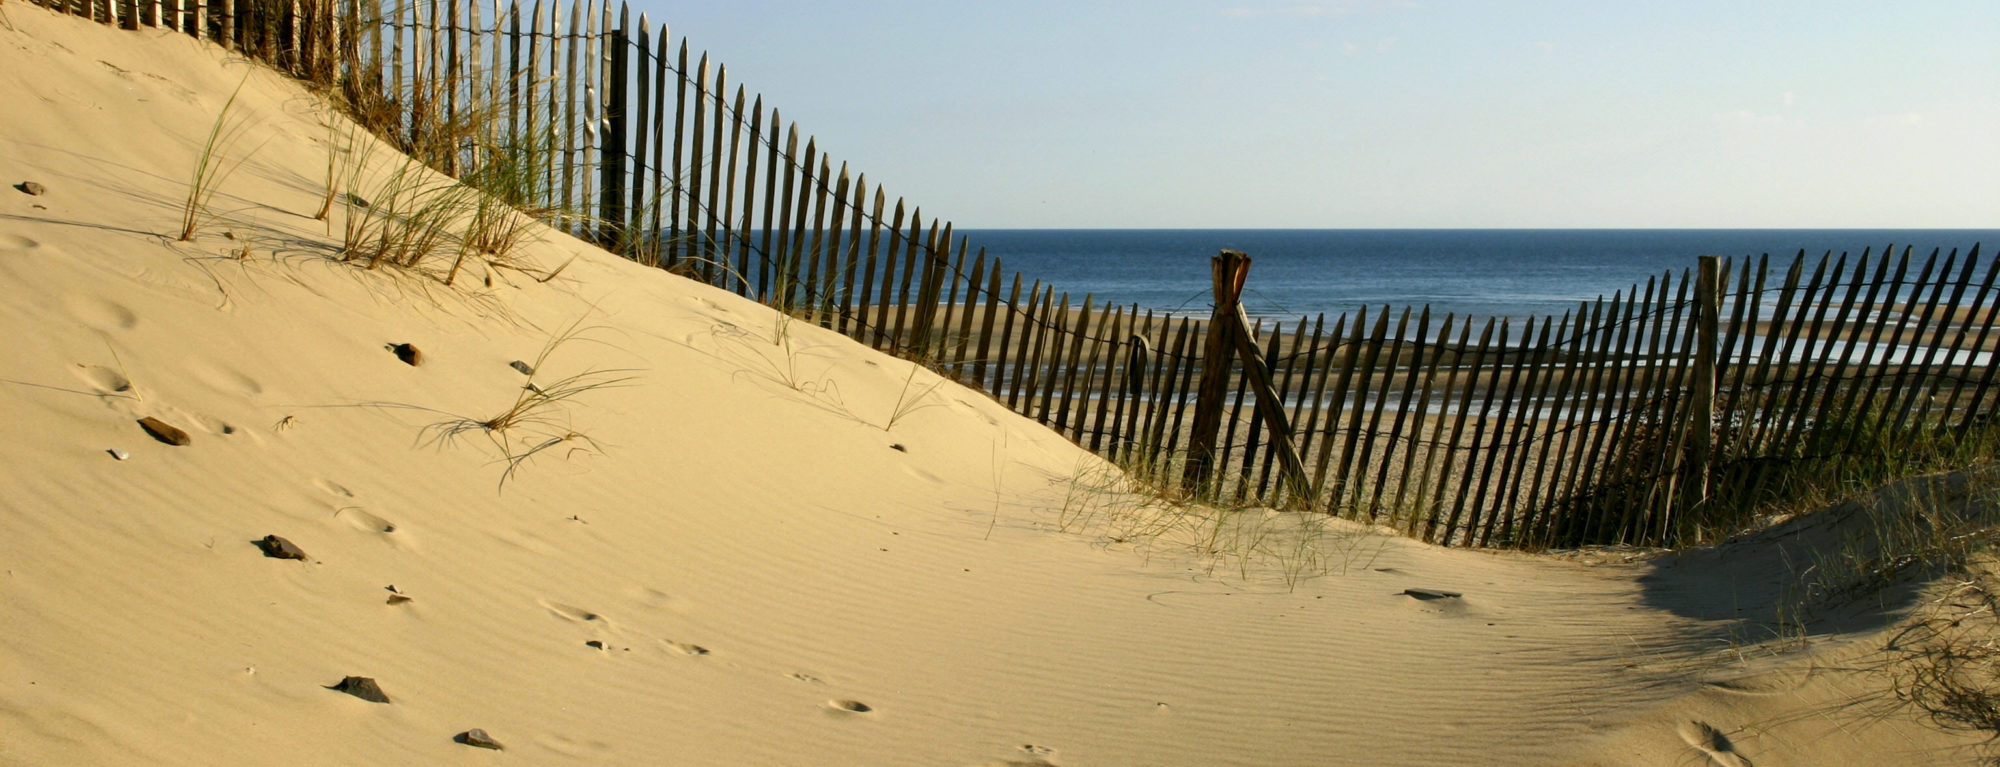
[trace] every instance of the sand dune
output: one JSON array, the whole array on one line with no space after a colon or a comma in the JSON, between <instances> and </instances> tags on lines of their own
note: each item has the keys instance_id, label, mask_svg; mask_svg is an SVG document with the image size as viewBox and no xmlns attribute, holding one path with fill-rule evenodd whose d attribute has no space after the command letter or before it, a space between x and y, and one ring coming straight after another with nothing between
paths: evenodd
<instances>
[{"instance_id":1,"label":"sand dune","mask_svg":"<svg viewBox=\"0 0 2000 767\"><path fill-rule=\"evenodd\" d=\"M1628 563L1612 553L1556 557L1439 549L1352 524L1172 508L1120 491L1114 469L983 396L802 322L784 327L761 306L543 232L524 256L533 271L571 264L546 284L504 269L446 288L430 275L341 264L328 223L314 220L327 148L317 99L282 77L170 32L121 32L12 2L0 40L0 181L40 183L42 195L0 188L0 617L0 764L1383 765L1916 764L1971 760L1980 736L1945 732L1895 703L1873 658L1926 583L1853 602L1827 632L1766 643L1791 572L1767 541ZM187 244L173 239L200 143L239 81L245 163L219 189L220 219ZM593 373L617 382L549 407L546 420L505 433L439 431L505 411L527 383ZM189 445L168 445L139 427L145 417L185 430ZM348 676L374 679L387 704L337 690ZM271 558L257 543L276 534L307 558ZM515 369L574 327L531 378ZM404 364L393 345L420 348L422 365ZM464 744L475 727L505 750ZM552 444L510 470L505 455Z\"/></svg>"}]
</instances>

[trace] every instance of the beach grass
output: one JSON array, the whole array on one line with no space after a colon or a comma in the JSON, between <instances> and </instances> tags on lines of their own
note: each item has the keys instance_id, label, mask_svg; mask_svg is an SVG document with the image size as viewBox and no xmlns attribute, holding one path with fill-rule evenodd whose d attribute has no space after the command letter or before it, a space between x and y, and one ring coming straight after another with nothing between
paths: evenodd
<instances>
[{"instance_id":1,"label":"beach grass","mask_svg":"<svg viewBox=\"0 0 2000 767\"><path fill-rule=\"evenodd\" d=\"M251 153L236 155L236 149L248 125L232 117L231 112L248 79L247 73L223 105L209 131L200 151L188 185L188 192L182 207L180 228L177 239L184 242L192 240L203 225L215 219L211 206L220 185Z\"/></svg>"},{"instance_id":2,"label":"beach grass","mask_svg":"<svg viewBox=\"0 0 2000 767\"><path fill-rule=\"evenodd\" d=\"M594 329L584 325L581 317L548 340L528 367L528 380L519 387L510 405L485 418L456 416L425 426L419 433L420 442L442 447L474 433L484 436L497 451L505 467L498 482L502 489L525 463L539 454L560 448L567 457L579 452L602 452L598 443L586 432L576 429L571 414L577 396L627 385L637 379L636 370L592 368L541 384L537 380L556 351L573 342L593 342L587 335Z\"/></svg>"}]
</instances>

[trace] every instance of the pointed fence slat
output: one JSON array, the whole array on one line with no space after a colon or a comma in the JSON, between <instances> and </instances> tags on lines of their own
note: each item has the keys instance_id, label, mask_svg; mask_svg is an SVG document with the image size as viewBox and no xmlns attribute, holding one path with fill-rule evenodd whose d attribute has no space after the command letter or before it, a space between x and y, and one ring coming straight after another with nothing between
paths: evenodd
<instances>
[{"instance_id":1,"label":"pointed fence slat","mask_svg":"<svg viewBox=\"0 0 2000 767\"><path fill-rule=\"evenodd\" d=\"M1442 341L1448 340L1455 316L1448 312L1434 337L1429 328L1430 306L1425 305L1412 352L1408 382L1418 381L1417 370L1423 370L1421 383L1405 390L1405 402L1414 391L1417 398L1415 407L1405 412L1413 413L1409 435L1402 446L1402 470L1398 472L1397 487L1389 508L1394 515L1402 515L1405 526L1414 523L1415 516L1406 504L1412 478L1427 472L1428 468L1414 469L1422 442L1423 427L1427 419L1441 423L1443 418L1430 416L1429 409L1435 389L1437 373L1445 356L1442 352ZM1392 432L1402 434L1404 414L1399 413L1398 422ZM1392 439L1390 451L1399 449Z\"/></svg>"},{"instance_id":2,"label":"pointed fence slat","mask_svg":"<svg viewBox=\"0 0 2000 767\"><path fill-rule=\"evenodd\" d=\"M1945 312L1936 318L1931 337L1924 345L1924 354L1915 384L1905 390L1903 406L1899 409L1896 421L1890 429L1890 433L1902 433L1913 410L1919 401L1924 402L1918 417L1920 422L1927 422L1937 387L1933 377L1939 374L1934 366L1938 363L1938 351L1945 349L1947 330L1953 325L1948 316L1960 305L1969 286L1975 266L1974 259L1968 254L1956 279L1951 281L1951 297L1944 306ZM1935 294L1931 306L1927 306L1925 322L1929 322L1936 307ZM1948 260L1944 272L1949 274L1952 261ZM1949 369L1952 356L1947 354L1945 365ZM1957 249L1953 248L1952 256L1957 257Z\"/></svg>"},{"instance_id":3,"label":"pointed fence slat","mask_svg":"<svg viewBox=\"0 0 2000 767\"><path fill-rule=\"evenodd\" d=\"M1917 341L1923 338L1936 314L1937 305L1948 282L1947 276L1955 264L1957 253L1955 248L1937 272L1931 269L1931 263L1938 259L1935 249L1912 296L1914 300L1927 282L1931 292L1906 341L1898 334L1896 342L1903 348L1902 359L1897 365L1893 384L1888 388L1885 403L1873 428L1878 432L1892 428L1899 431L1906 417L1910 398L1905 392L1912 394L1922 390L1921 383L1929 368L1930 360L1926 360L1918 371L1917 386L1912 387L1909 375L1915 366L1920 345ZM1906 319L1905 324L1897 326L1899 333L1907 323L1907 304L1902 314ZM1923 347L1935 351L1935 341ZM1893 411L1896 415L1893 428L1889 420Z\"/></svg>"},{"instance_id":4,"label":"pointed fence slat","mask_svg":"<svg viewBox=\"0 0 2000 767\"><path fill-rule=\"evenodd\" d=\"M1992 294L1996 276L2000 276L2000 257L1990 260L1978 294L1968 307L1951 344L1951 358L1956 360L1960 351L1969 351L1973 356L1988 351L1986 339L1996 313L1987 302ZM1960 405L1960 397L1964 392L1967 381L1964 372L1953 377L1952 393L1944 399L1947 415L1953 407L1961 407L1963 415L1958 428L1962 431L1970 426L1972 419L1978 412L1979 398L1976 394L1970 406ZM1970 347L1963 346L1963 342L1974 319L1982 317L1981 328ZM1980 246L1974 245L1970 258L1976 260ZM1990 363L1981 367L1990 372L1995 365Z\"/></svg>"},{"instance_id":5,"label":"pointed fence slat","mask_svg":"<svg viewBox=\"0 0 2000 767\"><path fill-rule=\"evenodd\" d=\"M854 286L861 268L861 243L863 239L867 181L865 173L857 177L847 204L849 234L842 254L843 270L839 285L839 321L838 332L856 338L862 330L853 324L856 314ZM880 218L879 204L875 215Z\"/></svg>"},{"instance_id":6,"label":"pointed fence slat","mask_svg":"<svg viewBox=\"0 0 2000 767\"><path fill-rule=\"evenodd\" d=\"M1361 359L1358 370L1359 374L1349 421L1345 432L1340 465L1332 486L1333 501L1344 505L1349 516L1358 509L1358 500L1361 488L1352 482L1354 467L1358 458L1365 468L1366 458L1357 454L1365 447L1361 441L1363 434L1363 421L1371 412L1369 396L1376 366L1386 338L1390 308L1384 306L1367 341L1360 349ZM1357 319L1357 331L1361 323Z\"/></svg>"}]
</instances>

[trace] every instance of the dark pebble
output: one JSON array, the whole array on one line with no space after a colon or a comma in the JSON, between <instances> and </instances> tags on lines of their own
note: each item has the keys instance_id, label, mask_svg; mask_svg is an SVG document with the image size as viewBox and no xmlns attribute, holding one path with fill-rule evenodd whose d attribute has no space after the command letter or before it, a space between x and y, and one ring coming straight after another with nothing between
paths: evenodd
<instances>
[{"instance_id":1,"label":"dark pebble","mask_svg":"<svg viewBox=\"0 0 2000 767\"><path fill-rule=\"evenodd\" d=\"M489 736L483 729L474 728L454 736L455 742L470 746L495 750L505 750L503 745Z\"/></svg>"},{"instance_id":2,"label":"dark pebble","mask_svg":"<svg viewBox=\"0 0 2000 767\"><path fill-rule=\"evenodd\" d=\"M392 350L400 360L409 365L414 366L421 365L423 360L422 353L410 343L401 343L391 346Z\"/></svg>"},{"instance_id":3,"label":"dark pebble","mask_svg":"<svg viewBox=\"0 0 2000 767\"><path fill-rule=\"evenodd\" d=\"M381 703L390 703L391 701L372 678L355 676L347 676L336 685L326 688L328 689L346 693L365 700Z\"/></svg>"},{"instance_id":4,"label":"dark pebble","mask_svg":"<svg viewBox=\"0 0 2000 767\"><path fill-rule=\"evenodd\" d=\"M286 539L276 535L268 535L255 543L266 556L271 558L301 560L305 560L309 557L295 544Z\"/></svg>"},{"instance_id":5,"label":"dark pebble","mask_svg":"<svg viewBox=\"0 0 2000 767\"><path fill-rule=\"evenodd\" d=\"M146 417L138 420L138 424L151 436L157 440L164 443L177 446L187 446L191 444L191 437L183 430L152 417Z\"/></svg>"}]
</instances>

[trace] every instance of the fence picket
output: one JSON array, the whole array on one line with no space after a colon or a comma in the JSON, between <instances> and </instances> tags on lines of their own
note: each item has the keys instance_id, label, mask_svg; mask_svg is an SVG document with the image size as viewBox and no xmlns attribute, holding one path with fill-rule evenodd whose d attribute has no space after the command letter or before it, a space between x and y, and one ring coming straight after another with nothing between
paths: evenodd
<instances>
[{"instance_id":1,"label":"fence picket","mask_svg":"<svg viewBox=\"0 0 2000 767\"><path fill-rule=\"evenodd\" d=\"M1109 331L1105 333L1101 324L1099 337L1092 341L1091 360L1102 360L1102 362L1091 362L1087 373L1093 377L1101 368L1103 373L1097 392L1095 415L1088 429L1082 425L1089 414L1088 401L1079 407L1078 426L1080 432L1090 436L1089 450L1101 454L1106 435L1106 418L1109 412L1115 382L1120 380L1118 365L1126 356L1119 353L1123 344L1122 337L1124 326L1124 306L1115 306L1112 311ZM1091 388L1086 384L1086 393Z\"/></svg>"},{"instance_id":2,"label":"fence picket","mask_svg":"<svg viewBox=\"0 0 2000 767\"><path fill-rule=\"evenodd\" d=\"M1000 293L1002 285L1002 260L996 257L993 261L988 276L989 283L986 289L988 300L980 323L979 338L979 345L970 380L975 387L985 388L990 357L992 353L993 330L1000 310Z\"/></svg>"},{"instance_id":3,"label":"fence picket","mask_svg":"<svg viewBox=\"0 0 2000 767\"><path fill-rule=\"evenodd\" d=\"M674 193L667 200L667 238L674 249L665 254L665 264L671 266L677 263L689 228L682 208L684 199L691 188L689 174L687 109L690 78L688 39L682 37L678 45L675 63L671 67L663 57L661 62L663 83L669 70L676 73L672 113L672 134L667 171ZM787 178L789 182L790 162L796 147L796 125L794 125L785 154ZM778 114L775 108L772 114L772 160L774 168L777 159L776 134L780 124ZM767 207L765 227L767 238L771 227L770 214ZM763 248L767 255L771 252L768 240ZM666 134L663 130L661 136L664 141Z\"/></svg>"},{"instance_id":4,"label":"fence picket","mask_svg":"<svg viewBox=\"0 0 2000 767\"><path fill-rule=\"evenodd\" d=\"M1033 387L1036 379L1046 323L1041 317L1046 314L1050 297L1047 289L1037 279L1031 286L1029 304L1023 316L1022 336L1018 347L1019 353L1014 368L1013 382L1009 389L1008 406L1016 412L1031 418L1034 414L1025 408L1032 407L1032 396L1025 393Z\"/></svg>"},{"instance_id":5,"label":"fence picket","mask_svg":"<svg viewBox=\"0 0 2000 767\"><path fill-rule=\"evenodd\" d=\"M590 165L586 159L587 148L577 143L585 129L595 134L603 128L587 122L589 116L580 116L575 105L597 101L589 95L595 89L585 85L582 95L575 91L579 84L591 84L590 70L597 60L573 37L566 40L558 39L564 50L562 61L566 75L562 80L562 122L555 122L556 108L550 108L549 135L531 131L529 141L539 154L545 141L548 152L562 152L556 163L563 184L546 192L566 212L574 212L580 206L589 214L571 223L573 235L588 238L604 223L597 219L602 213L588 192L582 192L582 176L590 176ZM582 5L572 1L570 5L570 32L574 32L587 18Z\"/></svg>"},{"instance_id":6,"label":"fence picket","mask_svg":"<svg viewBox=\"0 0 2000 767\"><path fill-rule=\"evenodd\" d=\"M726 267L726 259L717 260L714 255L721 247L721 237L726 235L728 223L724 201L732 197L733 189L723 189L723 173L725 164L733 168L733 156L725 160L724 139L728 105L725 98L728 84L727 65L717 65L714 83L707 90L710 111L709 120L707 200L704 208L704 238L700 244L699 263L703 282L713 285L726 270L717 266Z\"/></svg>"},{"instance_id":7,"label":"fence picket","mask_svg":"<svg viewBox=\"0 0 2000 767\"><path fill-rule=\"evenodd\" d=\"M1398 398L1395 415L1384 445L1385 457L1378 468L1369 505L1371 521L1377 517L1389 480L1389 473L1394 462L1390 459L1397 454L1410 413L1421 362L1422 350L1430 328L1430 307L1427 303L1420 312L1415 338L1411 343L1410 356L1407 361L1401 361L1402 348L1409 312L1405 309L1397 333L1397 343L1390 356L1390 371L1402 370L1403 386ZM1400 510L1400 499L1395 499L1388 516L1392 524ZM1385 406L1378 406L1375 417L1378 423ZM1419 409L1416 414L1420 422L1423 414ZM1384 395L1390 390L1385 380ZM1401 474L1407 474L1407 462ZM1375 431L1375 425L1371 423L1371 432Z\"/></svg>"},{"instance_id":8,"label":"fence picket","mask_svg":"<svg viewBox=\"0 0 2000 767\"><path fill-rule=\"evenodd\" d=\"M855 289L861 266L861 246L867 199L866 192L867 180L865 173L857 176L846 205L849 217L848 233L841 257L843 268L839 283L838 331L850 337L857 337L862 331L856 322Z\"/></svg>"},{"instance_id":9,"label":"fence picket","mask_svg":"<svg viewBox=\"0 0 2000 767\"><path fill-rule=\"evenodd\" d=\"M1472 402L1477 392L1479 376L1493 338L1496 322L1493 318L1488 318L1481 332L1481 337L1473 352L1473 357L1466 369L1465 384L1461 392L1458 412L1454 418L1449 441L1446 445L1448 452L1434 489L1433 500L1434 511L1427 520L1424 541L1448 545L1463 509L1463 491L1453 505L1441 536L1437 535L1437 514L1443 513L1444 496L1451 483L1451 470L1457 462L1453 455L1460 451L1467 419L1472 409ZM1472 456L1468 455L1468 466L1463 474L1469 478ZM1461 487L1467 483L1463 476L1460 481Z\"/></svg>"},{"instance_id":10,"label":"fence picket","mask_svg":"<svg viewBox=\"0 0 2000 767\"><path fill-rule=\"evenodd\" d=\"M1291 425L1296 452L1302 458L1308 455L1314 426L1307 422L1315 418L1319 410L1318 395L1314 393L1315 383L1323 389L1325 378L1321 360L1331 356L1330 349L1323 348L1324 334L1324 313L1314 316L1312 335L1305 342L1307 351L1304 360L1300 365L1300 381L1296 388L1286 384L1283 390L1294 399L1287 423ZM1312 489L1309 485L1293 486L1299 484L1280 482L1274 505L1284 507L1308 507L1312 505Z\"/></svg>"},{"instance_id":11,"label":"fence picket","mask_svg":"<svg viewBox=\"0 0 2000 767\"><path fill-rule=\"evenodd\" d=\"M1403 339L1407 332L1411 310L1406 306L1401 312L1393 336L1389 338L1390 347L1381 376L1381 392L1373 406L1368 407L1368 424L1362 435L1361 451L1355 470L1357 477L1362 480L1367 479L1370 460L1376 452L1376 441L1380 431L1381 420L1387 408L1387 396L1391 390L1399 363ZM1383 486L1379 476L1373 484L1371 502L1364 506L1361 502L1361 495L1371 483L1357 482L1354 486L1354 505L1358 508L1366 508L1369 521L1374 522L1378 515L1377 507ZM1392 439L1387 451L1393 456L1394 444ZM1382 318L1386 319L1390 311L1385 305ZM1375 372L1372 363L1369 367L1372 379ZM1385 460L1382 467L1385 472L1389 462Z\"/></svg>"},{"instance_id":12,"label":"fence picket","mask_svg":"<svg viewBox=\"0 0 2000 767\"><path fill-rule=\"evenodd\" d=\"M984 281L986 264L985 248L981 248L977 253L970 275L963 278L964 292L963 306L957 313L959 327L956 340L952 342L953 356L952 367L954 380L967 381L966 369L971 343L973 326L979 293ZM948 318L953 315L947 313Z\"/></svg>"},{"instance_id":13,"label":"fence picket","mask_svg":"<svg viewBox=\"0 0 2000 767\"><path fill-rule=\"evenodd\" d=\"M1876 399L1873 395L1880 378L1886 374L1885 366L1873 362L1880 353L1885 360L1888 352L1881 344L1883 331L1892 323L1892 312L1876 301L1875 293L1872 289L1863 309L1874 313L1874 321L1864 355L1866 378L1870 379L1866 396L1859 392L1850 399L1850 407L1842 411L1851 415L1855 424L1865 424L1874 407ZM1894 249L1893 245L1884 248L1885 264L1892 257L1896 264L1886 295L1882 297L1883 301L1892 304L1899 299L1911 258L1908 246L1901 254L1892 256ZM1848 429L1848 438L1842 449L1850 451L1862 436L1861 429ZM1894 322L1900 328L1901 323Z\"/></svg>"},{"instance_id":14,"label":"fence picket","mask_svg":"<svg viewBox=\"0 0 2000 767\"><path fill-rule=\"evenodd\" d=\"M1952 323L1949 318L1961 304L1966 290L1969 286L1975 264L1973 258L1969 255L1964 261L1958 276L1952 283L1951 297L1945 305L1946 316L1939 317L1931 338L1925 345L1924 357L1920 366L1917 384L1908 391L1891 432L1901 433L1915 404L1921 399L1925 405L1918 413L1918 423L1927 426L1937 386L1934 382L1927 386L1926 382L1935 380L1939 373L1933 367L1937 360L1937 352L1945 346L1945 336ZM1946 356L1945 368L1950 368L1955 355ZM1950 273L1949 259L1944 272ZM1953 248L1952 255L1957 256L1957 249ZM1932 307L1927 309L1926 314L1930 314Z\"/></svg>"},{"instance_id":15,"label":"fence picket","mask_svg":"<svg viewBox=\"0 0 2000 767\"><path fill-rule=\"evenodd\" d=\"M1512 424L1505 441L1505 456L1499 459L1500 474L1491 496L1486 495L1483 477L1481 497L1489 497L1489 513L1480 535L1480 546L1489 546L1494 534L1494 524L1499 522L1501 539L1509 538L1513 530L1514 514L1510 478L1515 474L1517 457L1526 458L1524 430L1532 434L1530 427L1537 419L1534 410L1538 404L1537 383L1545 366L1539 358L1539 351L1548 347L1553 319L1543 315L1538 339L1535 344L1518 352L1500 414L1500 424ZM1523 341L1536 336L1535 319L1531 316L1523 334ZM1525 380L1517 391L1516 384L1524 376Z\"/></svg>"},{"instance_id":16,"label":"fence picket","mask_svg":"<svg viewBox=\"0 0 2000 767\"><path fill-rule=\"evenodd\" d=\"M1977 354L1987 351L1986 338L1996 312L1986 304L1987 297L1991 296L1996 276L2000 276L2000 258L1995 258L1990 261L1979 292L1970 306L1966 308L1966 317L1960 324L1951 345L1951 356L1955 359L1963 347L1962 343L1967 335L1968 328L1975 318L1983 318L1981 329L1968 351L1975 360ZM1950 408L1959 407L1959 397L1963 393L1966 380L1962 374L1954 377L1951 394L1944 400L1947 405L1947 414L1951 412ZM1976 395L1971 406L1963 408L1965 415L1958 428L1962 431L1971 425L1979 399ZM1969 258L1976 261L1980 245L1975 243ZM1994 365L1988 364L1984 368L1990 372Z\"/></svg>"},{"instance_id":17,"label":"fence picket","mask_svg":"<svg viewBox=\"0 0 2000 767\"><path fill-rule=\"evenodd\" d=\"M1340 364L1342 368L1329 401L1324 435L1316 461L1313 486L1328 495L1328 512L1336 514L1342 487L1340 478L1327 476L1352 378L1359 361L1366 328L1367 306L1357 310L1349 339Z\"/></svg>"},{"instance_id":18,"label":"fence picket","mask_svg":"<svg viewBox=\"0 0 2000 767\"><path fill-rule=\"evenodd\" d=\"M758 279L755 294L761 302L769 303L776 300L773 267L774 239L779 219L774 218L780 199L788 199L789 195L781 191L778 172L781 156L778 139L783 122L779 110L774 107L770 111L769 133L764 143L768 147L762 201L761 226L758 230ZM902 208L899 199L897 210L899 222ZM787 151L793 148L794 141L788 141ZM790 154L783 154L784 161L789 162Z\"/></svg>"},{"instance_id":19,"label":"fence picket","mask_svg":"<svg viewBox=\"0 0 2000 767\"><path fill-rule=\"evenodd\" d=\"M1551 451L1559 444L1558 431L1564 439L1572 432L1564 408L1569 401L1570 385L1578 374L1579 357L1577 353L1585 323L1584 306L1565 312L1554 335L1555 345L1544 345L1549 370L1545 371L1542 386L1531 395L1535 402L1553 401L1554 405L1531 420L1528 439L1535 440L1538 431L1546 424L1549 433L1540 435L1540 449L1534 459L1534 479L1526 484L1527 499L1518 532L1519 541L1528 547L1540 544L1538 523L1545 477L1551 486L1559 481L1561 468L1550 464ZM1556 365L1557 350L1565 344L1569 347L1568 359L1560 366ZM1551 385L1557 389L1553 400L1543 399ZM1576 339L1570 337L1572 316L1577 322Z\"/></svg>"},{"instance_id":20,"label":"fence picket","mask_svg":"<svg viewBox=\"0 0 2000 767\"><path fill-rule=\"evenodd\" d=\"M739 218L735 213L736 202L731 203L722 255L724 262L733 254L737 294L743 296L758 296L760 288L752 284L752 271L750 267L751 239L757 191L757 170L763 109L760 94L751 98L747 126L744 121L746 89L739 84L733 107L730 152L729 188L732 198L739 201L742 213ZM649 232L658 237L661 207L657 199L650 205L655 223ZM742 144L741 179L741 195L737 195L738 145ZM660 193L667 196L678 194L678 190L662 189ZM658 148L656 144L654 161L658 163ZM769 197L768 186L763 196ZM879 205L876 218L880 218Z\"/></svg>"},{"instance_id":21,"label":"fence picket","mask_svg":"<svg viewBox=\"0 0 2000 767\"><path fill-rule=\"evenodd\" d=\"M1981 407L1985 400L1986 394L1994 379L1996 369L2000 369L2000 364L1990 363L1981 367L1980 379L1975 389L1971 400L1965 408L1965 414L1958 427L1961 432L1968 430L1979 421L1982 415ZM2000 317L2000 307L1986 307L1980 330L1974 343L1970 348L1976 353L1990 350L1987 342L1989 333L1994 326L1996 317ZM1993 283L1995 272L2000 270L2000 258L1995 258L1985 280L1988 285ZM1956 401L1959 388L1955 386L1952 399ZM1982 297L1986 294L1983 288Z\"/></svg>"},{"instance_id":22,"label":"fence picket","mask_svg":"<svg viewBox=\"0 0 2000 767\"><path fill-rule=\"evenodd\" d=\"M830 277L834 270L832 262L839 237L837 226L830 230L828 224L832 209L839 201L839 195L829 197L829 191L836 177L828 156L823 153L820 157L820 171L812 182L814 211L812 229L807 233L811 243L806 280L803 284L807 290L809 308L817 324L827 324L826 307L829 296L827 286L820 273L823 263ZM839 168L838 180L847 179L847 169L844 161Z\"/></svg>"},{"instance_id":23,"label":"fence picket","mask_svg":"<svg viewBox=\"0 0 2000 767\"><path fill-rule=\"evenodd\" d=\"M1355 390L1353 406L1346 429L1339 469L1331 486L1334 503L1345 503L1349 513L1342 516L1350 516L1357 510L1360 490L1358 486L1351 487L1354 465L1358 458L1365 467L1366 458L1357 455L1364 447L1360 442L1363 435L1362 423L1369 413L1369 395L1386 335L1390 309L1384 306L1364 346L1360 349L1359 382ZM1357 319L1357 331L1361 324Z\"/></svg>"},{"instance_id":24,"label":"fence picket","mask_svg":"<svg viewBox=\"0 0 2000 767\"><path fill-rule=\"evenodd\" d=\"M678 196L681 190L667 186L672 170L665 165L667 144L675 142L667 134L668 101L666 84L670 73L670 28L662 22L650 52L641 49L638 66L653 73L650 84L650 108L641 110L641 119L649 121L651 137L649 151L641 161L645 163L654 196L634 203L634 210L643 211L647 223L643 234L652 246L647 262L660 267L667 261L667 251L678 246L665 232L671 224L667 217L666 200ZM750 134L751 154L744 169L747 179L755 178L755 152L759 127L755 117L762 112L760 100L753 112ZM743 228L747 235L750 219L749 195L746 190Z\"/></svg>"},{"instance_id":25,"label":"fence picket","mask_svg":"<svg viewBox=\"0 0 2000 767\"><path fill-rule=\"evenodd\" d=\"M1346 314L1336 316L1336 325L1326 337L1327 346L1319 363L1319 370L1315 373L1316 382L1311 394L1307 399L1311 406L1302 428L1297 428L1298 420L1293 420L1300 438L1297 450L1302 457L1314 455L1312 451L1315 441L1321 440L1322 434L1319 424L1322 413L1332 404L1326 397L1327 388L1333 378L1332 369L1336 359L1342 356L1338 353L1345 330ZM1317 504L1319 495L1326 488L1321 484L1324 461L1316 461L1315 472L1308 483L1307 496L1301 500L1300 505L1309 507ZM1324 316L1320 314L1322 324Z\"/></svg>"},{"instance_id":26,"label":"fence picket","mask_svg":"<svg viewBox=\"0 0 2000 767\"><path fill-rule=\"evenodd\" d=\"M1888 398L1874 428L1879 432L1887 425L1891 410L1897 413L1893 429L1900 430L1910 402L1905 390L1909 382L1908 375L1916 360L1919 344L1935 315L1938 302L1949 280L1948 276L1955 264L1958 252L1954 248L1940 269L1933 273L1930 262L1937 260L1938 251L1934 250L1919 282L1918 293L1925 282L1929 282L1931 291L1914 327L1910 329L1909 343L1902 343L1904 350L1902 361L1898 364L1894 382L1888 391ZM1917 379L1919 384L1928 373L1930 361L1927 357ZM1899 331L1907 324L1907 320L1898 326ZM1911 387L1912 391L1921 390L1921 386ZM1903 401L1902 405L1897 405L1900 397ZM1906 319L1909 313L1905 311L1903 315ZM1935 345L1925 347L1935 350ZM1917 297L1913 291L1912 300ZM1897 343L1901 343L1899 334Z\"/></svg>"}]
</instances>

